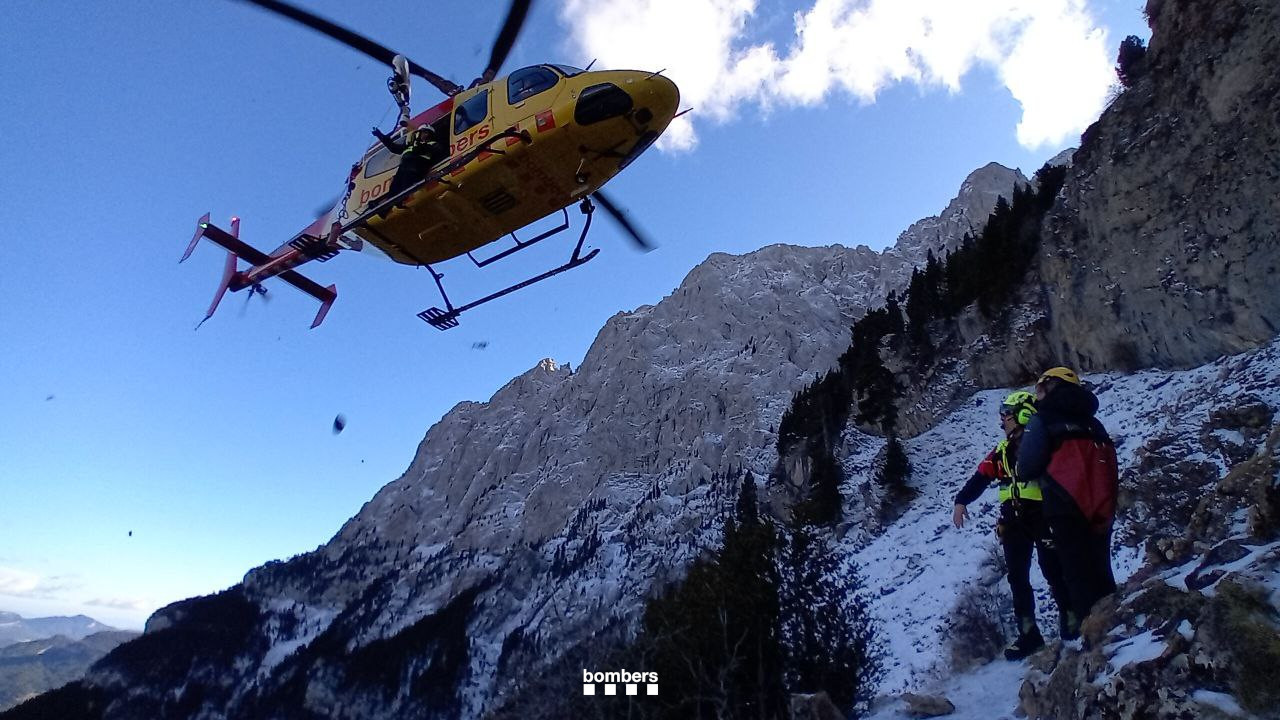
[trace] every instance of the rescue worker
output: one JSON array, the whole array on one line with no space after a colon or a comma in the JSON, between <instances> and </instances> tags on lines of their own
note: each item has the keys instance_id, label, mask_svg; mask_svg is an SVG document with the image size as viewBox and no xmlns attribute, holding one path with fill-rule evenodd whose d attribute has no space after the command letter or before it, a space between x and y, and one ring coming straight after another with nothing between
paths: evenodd
<instances>
[{"instance_id":1,"label":"rescue worker","mask_svg":"<svg viewBox=\"0 0 1280 720\"><path fill-rule=\"evenodd\" d=\"M1068 367L1057 367L1044 371L1035 387L1038 411L1026 428L1017 456L1017 477L1039 480L1044 498L1043 507L1052 540L1060 559L1073 625L1068 628L1067 639L1079 638L1079 624L1095 603L1117 589L1111 567L1110 542L1118 491L1118 472L1114 444L1095 414L1099 405L1097 397L1080 383L1078 375Z\"/></svg>"},{"instance_id":2,"label":"rescue worker","mask_svg":"<svg viewBox=\"0 0 1280 720\"><path fill-rule=\"evenodd\" d=\"M1015 391L1005 397L999 409L1001 426L1005 436L979 465L974 474L956 496L952 522L959 529L968 517L967 507L993 482L997 483L1001 506L996 531L1004 552L1018 636L1003 652L1007 660L1014 661L1026 658L1045 644L1035 618L1035 600L1030 580L1032 550L1036 553L1041 571L1059 608L1061 634L1068 623L1062 619L1069 609L1057 554L1050 544L1042 510L1042 496L1038 483L1021 481L1014 473L1015 460L1025 427L1036 413L1034 397L1027 391Z\"/></svg>"},{"instance_id":3,"label":"rescue worker","mask_svg":"<svg viewBox=\"0 0 1280 720\"><path fill-rule=\"evenodd\" d=\"M375 126L372 132L387 149L401 157L401 161L386 196L390 198L425 178L431 168L441 159L446 152L436 138L433 129L428 125L423 125L417 128L404 131L407 139L402 142L384 133Z\"/></svg>"}]
</instances>

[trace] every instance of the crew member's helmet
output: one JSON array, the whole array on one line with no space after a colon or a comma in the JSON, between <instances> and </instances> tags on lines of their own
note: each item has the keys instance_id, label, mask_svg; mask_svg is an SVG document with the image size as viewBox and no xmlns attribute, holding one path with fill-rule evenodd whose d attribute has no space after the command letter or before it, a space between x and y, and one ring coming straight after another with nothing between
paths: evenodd
<instances>
[{"instance_id":1,"label":"crew member's helmet","mask_svg":"<svg viewBox=\"0 0 1280 720\"><path fill-rule=\"evenodd\" d=\"M1013 417L1019 425L1025 426L1036 412L1034 395L1025 391L1015 391L1005 397L1000 408L1000 416L1005 417Z\"/></svg>"},{"instance_id":2,"label":"crew member's helmet","mask_svg":"<svg viewBox=\"0 0 1280 720\"><path fill-rule=\"evenodd\" d=\"M1043 383L1049 379L1058 379L1076 385L1080 385L1080 380L1076 372L1069 368L1060 366L1049 369L1043 372L1039 378L1036 384Z\"/></svg>"}]
</instances>

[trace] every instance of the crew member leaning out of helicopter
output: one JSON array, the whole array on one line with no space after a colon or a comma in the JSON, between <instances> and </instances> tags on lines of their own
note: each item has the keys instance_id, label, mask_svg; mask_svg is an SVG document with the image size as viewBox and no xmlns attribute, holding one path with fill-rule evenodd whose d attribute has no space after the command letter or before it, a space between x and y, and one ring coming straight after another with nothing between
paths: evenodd
<instances>
[{"instance_id":1,"label":"crew member leaning out of helicopter","mask_svg":"<svg viewBox=\"0 0 1280 720\"><path fill-rule=\"evenodd\" d=\"M375 126L372 132L387 149L401 156L401 162L385 197L391 197L425 178L432 167L443 158L447 151L436 138L433 129L428 125L423 125L414 130L408 131L406 141L400 141L384 133Z\"/></svg>"},{"instance_id":2,"label":"crew member leaning out of helicopter","mask_svg":"<svg viewBox=\"0 0 1280 720\"><path fill-rule=\"evenodd\" d=\"M1019 482L1014 472L1018 448L1026 425L1035 413L1034 396L1024 391L1015 391L1005 398L999 409L1001 426L1006 435L979 465L974 474L956 496L953 517L955 527L962 527L968 515L966 507L978 498L986 487L994 481L998 484L1001 509L996 531L1004 551L1018 637L1003 653L1008 660L1021 660L1045 645L1035 619L1035 602L1030 580L1031 555L1034 548L1040 567L1059 609L1061 635L1071 622L1059 558L1051 545L1042 509L1042 494L1037 482Z\"/></svg>"}]
</instances>

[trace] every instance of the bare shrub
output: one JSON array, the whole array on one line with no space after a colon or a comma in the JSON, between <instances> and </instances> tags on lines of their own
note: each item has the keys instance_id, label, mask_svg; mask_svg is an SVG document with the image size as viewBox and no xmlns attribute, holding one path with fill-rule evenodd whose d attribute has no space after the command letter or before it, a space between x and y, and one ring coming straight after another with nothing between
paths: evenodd
<instances>
[{"instance_id":1,"label":"bare shrub","mask_svg":"<svg viewBox=\"0 0 1280 720\"><path fill-rule=\"evenodd\" d=\"M1012 615L1011 599L1003 589L1002 583L1006 570L1003 555L998 543L991 543L980 565L979 575L958 596L955 605L948 615L947 622L950 629L947 635L948 652L952 668L958 671L965 671L986 663L999 656L1013 630L1008 620Z\"/></svg>"}]
</instances>

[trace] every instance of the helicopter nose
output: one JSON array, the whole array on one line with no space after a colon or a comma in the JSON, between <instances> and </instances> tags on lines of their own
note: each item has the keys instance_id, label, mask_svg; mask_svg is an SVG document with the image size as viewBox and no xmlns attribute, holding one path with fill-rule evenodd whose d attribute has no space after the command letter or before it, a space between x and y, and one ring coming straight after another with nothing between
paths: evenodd
<instances>
[{"instance_id":1,"label":"helicopter nose","mask_svg":"<svg viewBox=\"0 0 1280 720\"><path fill-rule=\"evenodd\" d=\"M637 71L628 71L615 74L611 82L604 82L585 88L578 97L574 113L575 121L582 126L629 114L641 132L650 131L661 132L675 115L679 100L679 91L673 82L660 74Z\"/></svg>"},{"instance_id":2,"label":"helicopter nose","mask_svg":"<svg viewBox=\"0 0 1280 720\"><path fill-rule=\"evenodd\" d=\"M633 91L636 97L636 110L630 115L639 136L636 142L620 162L620 169L627 167L642 153L653 144L674 118L679 102L679 90L672 81L660 75L649 73L631 84L637 87Z\"/></svg>"},{"instance_id":3,"label":"helicopter nose","mask_svg":"<svg viewBox=\"0 0 1280 720\"><path fill-rule=\"evenodd\" d=\"M635 108L634 118L641 125L657 130L664 129L674 116L677 110L679 101L679 91L676 85L668 78L660 74L638 72L625 80L625 87L634 100Z\"/></svg>"}]
</instances>

